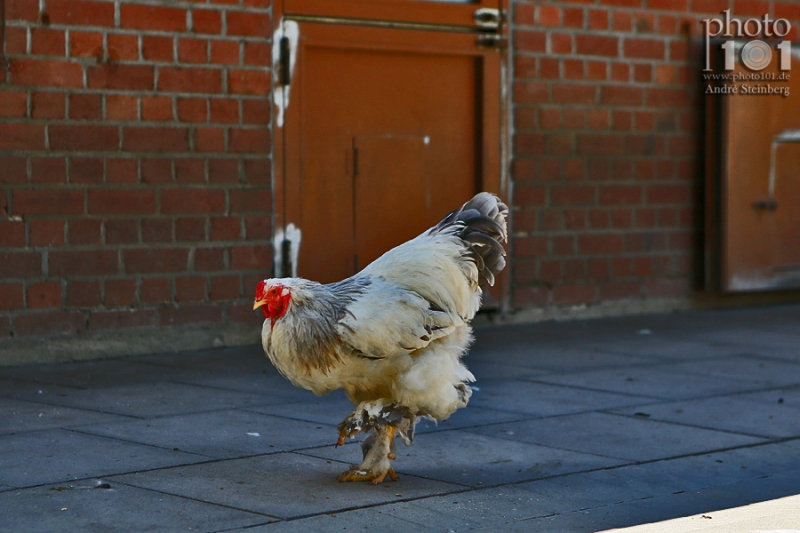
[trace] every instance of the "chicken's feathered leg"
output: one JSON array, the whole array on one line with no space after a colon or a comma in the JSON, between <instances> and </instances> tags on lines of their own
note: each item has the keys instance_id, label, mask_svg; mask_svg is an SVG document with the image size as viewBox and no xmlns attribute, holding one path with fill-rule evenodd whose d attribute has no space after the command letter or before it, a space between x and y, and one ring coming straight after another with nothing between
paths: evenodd
<instances>
[{"instance_id":1,"label":"chicken's feathered leg","mask_svg":"<svg viewBox=\"0 0 800 533\"><path fill-rule=\"evenodd\" d=\"M362 431L372 429L372 434L362 442L363 462L357 467L352 467L338 478L341 482L356 481L371 481L375 484L382 482L387 475L394 481L398 478L391 466L390 460L395 459L392 448L395 435L399 433L406 445L413 443L413 433L417 418L408 408L380 400L371 402L364 402L352 413L339 424L339 437L337 445L343 444L346 438L351 437Z\"/></svg>"}]
</instances>

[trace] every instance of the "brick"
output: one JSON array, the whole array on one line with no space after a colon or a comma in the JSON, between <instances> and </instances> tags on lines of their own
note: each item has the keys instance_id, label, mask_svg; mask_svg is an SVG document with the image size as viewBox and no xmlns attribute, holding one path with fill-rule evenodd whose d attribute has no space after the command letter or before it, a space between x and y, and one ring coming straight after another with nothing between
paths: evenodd
<instances>
[{"instance_id":1,"label":"brick","mask_svg":"<svg viewBox=\"0 0 800 533\"><path fill-rule=\"evenodd\" d=\"M577 135L577 153L580 155L601 155L605 156L618 155L622 154L622 137L618 135L608 134L601 134L583 134Z\"/></svg>"},{"instance_id":2,"label":"brick","mask_svg":"<svg viewBox=\"0 0 800 533\"><path fill-rule=\"evenodd\" d=\"M245 238L248 240L268 240L272 238L272 230L270 217L264 216L254 216L252 217L245 217Z\"/></svg>"},{"instance_id":3,"label":"brick","mask_svg":"<svg viewBox=\"0 0 800 533\"><path fill-rule=\"evenodd\" d=\"M270 150L270 134L268 130L264 129L245 129L231 128L229 135L229 151L236 153L269 154Z\"/></svg>"},{"instance_id":4,"label":"brick","mask_svg":"<svg viewBox=\"0 0 800 533\"><path fill-rule=\"evenodd\" d=\"M83 70L80 63L55 60L49 60L16 58L11 62L10 69L12 82L16 85L52 87L68 87L79 88L83 86Z\"/></svg>"},{"instance_id":5,"label":"brick","mask_svg":"<svg viewBox=\"0 0 800 533\"><path fill-rule=\"evenodd\" d=\"M67 307L89 308L100 306L100 298L101 292L99 280L78 281L72 280L67 283L67 292L66 303Z\"/></svg>"},{"instance_id":6,"label":"brick","mask_svg":"<svg viewBox=\"0 0 800 533\"><path fill-rule=\"evenodd\" d=\"M137 285L135 279L111 279L104 282L104 305L108 307L125 307L133 305L136 300L136 291Z\"/></svg>"},{"instance_id":7,"label":"brick","mask_svg":"<svg viewBox=\"0 0 800 533\"><path fill-rule=\"evenodd\" d=\"M62 157L46 157L38 158L31 158L31 181L34 183L49 183L51 184L66 183L66 160Z\"/></svg>"},{"instance_id":8,"label":"brick","mask_svg":"<svg viewBox=\"0 0 800 533\"><path fill-rule=\"evenodd\" d=\"M556 285L552 290L552 299L554 304L559 305L572 305L584 303L590 303L596 301L596 290L594 285Z\"/></svg>"},{"instance_id":9,"label":"brick","mask_svg":"<svg viewBox=\"0 0 800 533\"><path fill-rule=\"evenodd\" d=\"M195 250L194 265L195 271L201 272L218 271L223 270L224 266L224 256L222 248L198 248Z\"/></svg>"},{"instance_id":10,"label":"brick","mask_svg":"<svg viewBox=\"0 0 800 533\"><path fill-rule=\"evenodd\" d=\"M235 246L231 248L231 268L235 270L255 270L268 271L272 263L271 251L263 246Z\"/></svg>"},{"instance_id":11,"label":"brick","mask_svg":"<svg viewBox=\"0 0 800 533\"><path fill-rule=\"evenodd\" d=\"M271 89L271 76L270 72L260 69L255 70L235 69L230 69L228 72L228 89L230 93L235 94L258 95L266 95L270 93Z\"/></svg>"},{"instance_id":12,"label":"brick","mask_svg":"<svg viewBox=\"0 0 800 533\"><path fill-rule=\"evenodd\" d=\"M651 185L646 188L646 200L648 204L688 204L691 199L691 188L687 185Z\"/></svg>"},{"instance_id":13,"label":"brick","mask_svg":"<svg viewBox=\"0 0 800 533\"><path fill-rule=\"evenodd\" d=\"M518 309L528 307L543 307L547 305L549 296L549 292L546 287L536 286L526 286L522 287L515 287L513 295L513 306Z\"/></svg>"},{"instance_id":14,"label":"brick","mask_svg":"<svg viewBox=\"0 0 800 533\"><path fill-rule=\"evenodd\" d=\"M241 223L239 218L230 217L211 218L210 232L209 236L210 240L234 241L240 239L241 235Z\"/></svg>"},{"instance_id":15,"label":"brick","mask_svg":"<svg viewBox=\"0 0 800 533\"><path fill-rule=\"evenodd\" d=\"M514 189L515 203L522 206L544 206L546 202L546 190L544 186L538 185L531 185L520 183L518 183Z\"/></svg>"},{"instance_id":16,"label":"brick","mask_svg":"<svg viewBox=\"0 0 800 533\"><path fill-rule=\"evenodd\" d=\"M574 186L556 186L551 189L551 203L556 206L579 205L587 205L594 204L596 200L596 188L591 186L576 185Z\"/></svg>"},{"instance_id":17,"label":"brick","mask_svg":"<svg viewBox=\"0 0 800 533\"><path fill-rule=\"evenodd\" d=\"M78 311L61 311L57 312L34 313L17 316L13 320L13 330L16 337L37 336L68 335L74 335L82 333L85 328L85 319L82 313Z\"/></svg>"},{"instance_id":18,"label":"brick","mask_svg":"<svg viewBox=\"0 0 800 533\"><path fill-rule=\"evenodd\" d=\"M155 76L153 67L149 65L137 65L114 63L95 65L87 67L87 82L89 88L102 89L135 90L135 91L150 90L154 88Z\"/></svg>"},{"instance_id":19,"label":"brick","mask_svg":"<svg viewBox=\"0 0 800 533\"><path fill-rule=\"evenodd\" d=\"M38 119L55 119L64 118L66 109L65 94L61 93L47 92L34 92L31 96L31 117Z\"/></svg>"},{"instance_id":20,"label":"brick","mask_svg":"<svg viewBox=\"0 0 800 533\"><path fill-rule=\"evenodd\" d=\"M163 189L161 192L161 212L167 214L196 213L214 213L223 212L225 208L225 195L224 191L216 189Z\"/></svg>"},{"instance_id":21,"label":"brick","mask_svg":"<svg viewBox=\"0 0 800 533\"><path fill-rule=\"evenodd\" d=\"M148 249L131 249L123 251L123 255L126 273L131 274L181 272L186 270L188 258L188 250L183 248L150 248Z\"/></svg>"},{"instance_id":22,"label":"brick","mask_svg":"<svg viewBox=\"0 0 800 533\"><path fill-rule=\"evenodd\" d=\"M637 87L614 85L610 85L601 87L601 92L600 103L604 105L637 106L642 105L644 98L644 91Z\"/></svg>"},{"instance_id":23,"label":"brick","mask_svg":"<svg viewBox=\"0 0 800 533\"><path fill-rule=\"evenodd\" d=\"M175 221L175 233L176 241L181 242L200 242L206 240L206 219L203 217L193 217L189 218L181 218Z\"/></svg>"},{"instance_id":24,"label":"brick","mask_svg":"<svg viewBox=\"0 0 800 533\"><path fill-rule=\"evenodd\" d=\"M655 59L663 59L665 56L665 45L664 41L651 39L633 38L626 38L623 47L624 56L630 58Z\"/></svg>"},{"instance_id":25,"label":"brick","mask_svg":"<svg viewBox=\"0 0 800 533\"><path fill-rule=\"evenodd\" d=\"M10 27L6 27L5 32L5 50L6 54L23 55L27 53L28 39L28 33L26 28Z\"/></svg>"},{"instance_id":26,"label":"brick","mask_svg":"<svg viewBox=\"0 0 800 533\"><path fill-rule=\"evenodd\" d=\"M141 174L142 182L146 184L153 184L168 183L172 181L172 162L168 159L143 159L141 162Z\"/></svg>"},{"instance_id":27,"label":"brick","mask_svg":"<svg viewBox=\"0 0 800 533\"><path fill-rule=\"evenodd\" d=\"M75 215L84 213L84 192L79 190L49 189L26 190L18 189L13 192L14 204L14 213L21 215Z\"/></svg>"},{"instance_id":28,"label":"brick","mask_svg":"<svg viewBox=\"0 0 800 533\"><path fill-rule=\"evenodd\" d=\"M188 136L188 132L185 128L153 127L125 127L123 134L123 149L131 151L164 152L180 152L187 151L189 146Z\"/></svg>"},{"instance_id":29,"label":"brick","mask_svg":"<svg viewBox=\"0 0 800 533\"><path fill-rule=\"evenodd\" d=\"M576 50L578 54L589 55L596 55L614 57L618 55L619 38L615 37L595 35L576 35Z\"/></svg>"},{"instance_id":30,"label":"brick","mask_svg":"<svg viewBox=\"0 0 800 533\"><path fill-rule=\"evenodd\" d=\"M184 276L175 278L175 302L195 302L204 301L206 294L206 278L199 276Z\"/></svg>"},{"instance_id":31,"label":"brick","mask_svg":"<svg viewBox=\"0 0 800 533\"><path fill-rule=\"evenodd\" d=\"M246 159L244 162L244 178L247 183L253 185L259 184L263 185L267 185L271 184L271 161L267 159Z\"/></svg>"},{"instance_id":32,"label":"brick","mask_svg":"<svg viewBox=\"0 0 800 533\"><path fill-rule=\"evenodd\" d=\"M70 220L68 223L68 240L70 245L80 245L101 244L101 228L102 224L100 220L90 219L80 219L78 220Z\"/></svg>"},{"instance_id":33,"label":"brick","mask_svg":"<svg viewBox=\"0 0 800 533\"><path fill-rule=\"evenodd\" d=\"M114 7L112 3L106 2L97 2L78 0L48 0L47 5L47 12L50 18L50 22L54 24L62 24L74 26L104 26L109 27L114 26Z\"/></svg>"},{"instance_id":34,"label":"brick","mask_svg":"<svg viewBox=\"0 0 800 533\"><path fill-rule=\"evenodd\" d=\"M118 252L109 250L90 250L88 251L63 251L49 252L49 263L50 275L60 277L81 277L111 275L119 273Z\"/></svg>"},{"instance_id":35,"label":"brick","mask_svg":"<svg viewBox=\"0 0 800 533\"><path fill-rule=\"evenodd\" d=\"M220 11L200 9L194 9L192 12L192 28L196 34L220 34L222 27Z\"/></svg>"},{"instance_id":36,"label":"brick","mask_svg":"<svg viewBox=\"0 0 800 533\"><path fill-rule=\"evenodd\" d=\"M0 252L0 278L26 278L39 276L41 272L41 256L38 252L24 251L18 252Z\"/></svg>"},{"instance_id":37,"label":"brick","mask_svg":"<svg viewBox=\"0 0 800 533\"><path fill-rule=\"evenodd\" d=\"M50 124L48 128L50 147L56 150L95 151L112 151L119 149L119 134L117 126L59 124Z\"/></svg>"},{"instance_id":38,"label":"brick","mask_svg":"<svg viewBox=\"0 0 800 533\"><path fill-rule=\"evenodd\" d=\"M172 62L174 58L174 50L173 45L174 39L170 37L144 35L142 38L142 54L144 58L150 61Z\"/></svg>"},{"instance_id":39,"label":"brick","mask_svg":"<svg viewBox=\"0 0 800 533\"><path fill-rule=\"evenodd\" d=\"M21 221L6 221L0 219L0 247L21 247L25 245L25 224Z\"/></svg>"},{"instance_id":40,"label":"brick","mask_svg":"<svg viewBox=\"0 0 800 533\"><path fill-rule=\"evenodd\" d=\"M549 36L549 46L551 53L558 54L569 54L573 53L573 38L572 34L551 32Z\"/></svg>"},{"instance_id":41,"label":"brick","mask_svg":"<svg viewBox=\"0 0 800 533\"><path fill-rule=\"evenodd\" d=\"M198 123L207 121L207 99L203 98L179 98L177 104L178 120L182 122L187 122Z\"/></svg>"},{"instance_id":42,"label":"brick","mask_svg":"<svg viewBox=\"0 0 800 533\"><path fill-rule=\"evenodd\" d=\"M238 123L239 119L239 100L214 98L209 100L210 122L215 123ZM249 123L250 118L245 111L245 122ZM242 107L246 107L246 103L250 100L244 102ZM270 105L269 102L265 105ZM266 123L268 123L269 118Z\"/></svg>"},{"instance_id":43,"label":"brick","mask_svg":"<svg viewBox=\"0 0 800 533\"><path fill-rule=\"evenodd\" d=\"M28 240L30 246L42 246L49 247L63 245L65 242L65 225L64 221L58 220L39 220L33 219L28 224Z\"/></svg>"},{"instance_id":44,"label":"brick","mask_svg":"<svg viewBox=\"0 0 800 533\"><path fill-rule=\"evenodd\" d=\"M137 220L123 219L109 219L104 222L105 244L132 244L139 242L138 225Z\"/></svg>"},{"instance_id":45,"label":"brick","mask_svg":"<svg viewBox=\"0 0 800 533\"><path fill-rule=\"evenodd\" d=\"M620 253L624 250L623 241L623 236L618 234L584 234L579 236L578 243L578 249L581 254L592 254L590 255Z\"/></svg>"},{"instance_id":46,"label":"brick","mask_svg":"<svg viewBox=\"0 0 800 533\"><path fill-rule=\"evenodd\" d=\"M177 183L189 183L200 184L205 182L205 161L202 159L175 159L175 175Z\"/></svg>"},{"instance_id":47,"label":"brick","mask_svg":"<svg viewBox=\"0 0 800 533\"><path fill-rule=\"evenodd\" d=\"M36 124L26 124L0 123L0 150L44 150L44 126Z\"/></svg>"},{"instance_id":48,"label":"brick","mask_svg":"<svg viewBox=\"0 0 800 533\"><path fill-rule=\"evenodd\" d=\"M182 32L186 30L186 10L178 8L149 5L123 4L120 9L120 24L122 28L129 28L153 31Z\"/></svg>"},{"instance_id":49,"label":"brick","mask_svg":"<svg viewBox=\"0 0 800 533\"><path fill-rule=\"evenodd\" d=\"M107 36L108 56L109 61L118 61L122 60L131 61L135 61L139 59L139 38L137 35L117 34L110 34Z\"/></svg>"},{"instance_id":50,"label":"brick","mask_svg":"<svg viewBox=\"0 0 800 533\"><path fill-rule=\"evenodd\" d=\"M88 191L89 214L112 215L137 214L151 214L155 212L155 195L153 191L149 189L97 189Z\"/></svg>"},{"instance_id":51,"label":"brick","mask_svg":"<svg viewBox=\"0 0 800 533\"><path fill-rule=\"evenodd\" d=\"M268 66L271 64L272 54L272 48L271 44L263 42L245 42L244 47L245 64L255 66Z\"/></svg>"},{"instance_id":52,"label":"brick","mask_svg":"<svg viewBox=\"0 0 800 533\"><path fill-rule=\"evenodd\" d=\"M141 96L141 112L142 120L149 121L173 121L173 99L170 97L156 96Z\"/></svg>"},{"instance_id":53,"label":"brick","mask_svg":"<svg viewBox=\"0 0 800 533\"><path fill-rule=\"evenodd\" d=\"M227 306L228 319L230 323L249 324L257 324L263 322L263 317L253 312L252 308L249 304L243 303L232 303Z\"/></svg>"},{"instance_id":54,"label":"brick","mask_svg":"<svg viewBox=\"0 0 800 533\"><path fill-rule=\"evenodd\" d=\"M141 221L141 229L142 241L146 243L168 243L173 241L173 225L171 219L161 218L148 218Z\"/></svg>"},{"instance_id":55,"label":"brick","mask_svg":"<svg viewBox=\"0 0 800 533\"><path fill-rule=\"evenodd\" d=\"M234 214L245 213L262 213L271 211L271 190L264 188L243 188L230 190L230 200L229 211Z\"/></svg>"},{"instance_id":56,"label":"brick","mask_svg":"<svg viewBox=\"0 0 800 533\"><path fill-rule=\"evenodd\" d=\"M105 95L106 101L106 119L111 121L118 120L136 120L138 117L138 98L134 96L108 94Z\"/></svg>"},{"instance_id":57,"label":"brick","mask_svg":"<svg viewBox=\"0 0 800 533\"><path fill-rule=\"evenodd\" d=\"M75 120L98 120L102 118L102 96L98 94L71 94L69 97L69 118Z\"/></svg>"},{"instance_id":58,"label":"brick","mask_svg":"<svg viewBox=\"0 0 800 533\"><path fill-rule=\"evenodd\" d=\"M227 35L256 36L267 37L271 35L271 23L269 15L246 12L226 11Z\"/></svg>"},{"instance_id":59,"label":"brick","mask_svg":"<svg viewBox=\"0 0 800 533\"><path fill-rule=\"evenodd\" d=\"M141 302L152 303L160 303L167 302L172 300L172 294L170 280L166 278L146 278L141 280L140 295Z\"/></svg>"},{"instance_id":60,"label":"brick","mask_svg":"<svg viewBox=\"0 0 800 533\"><path fill-rule=\"evenodd\" d=\"M177 306L165 306L160 309L160 320L159 324L162 326L170 326L191 324L206 323L219 324L222 320L222 308L216 305L210 304L188 304Z\"/></svg>"},{"instance_id":61,"label":"brick","mask_svg":"<svg viewBox=\"0 0 800 533\"><path fill-rule=\"evenodd\" d=\"M136 160L131 158L108 158L106 161L106 182L110 184L133 183L138 182L138 164Z\"/></svg>"},{"instance_id":62,"label":"brick","mask_svg":"<svg viewBox=\"0 0 800 533\"><path fill-rule=\"evenodd\" d=\"M658 279L645 282L644 289L646 296L652 298L665 298L687 296L691 291L691 287L688 279Z\"/></svg>"},{"instance_id":63,"label":"brick","mask_svg":"<svg viewBox=\"0 0 800 533\"><path fill-rule=\"evenodd\" d=\"M39 13L38 3L27 0L5 0L5 18L10 21L21 20L31 22L37 21Z\"/></svg>"},{"instance_id":64,"label":"brick","mask_svg":"<svg viewBox=\"0 0 800 533\"><path fill-rule=\"evenodd\" d=\"M103 58L103 34L98 32L70 31L70 57L93 57L99 60Z\"/></svg>"},{"instance_id":65,"label":"brick","mask_svg":"<svg viewBox=\"0 0 800 533\"><path fill-rule=\"evenodd\" d=\"M209 299L214 301L225 300L233 300L239 298L241 292L240 289L240 280L238 276L215 276L210 279L210 284Z\"/></svg>"},{"instance_id":66,"label":"brick","mask_svg":"<svg viewBox=\"0 0 800 533\"><path fill-rule=\"evenodd\" d=\"M612 300L635 299L640 298L642 286L640 282L632 281L627 282L621 281L616 282L609 282L600 284L599 288L600 292L600 298L603 300Z\"/></svg>"},{"instance_id":67,"label":"brick","mask_svg":"<svg viewBox=\"0 0 800 533\"><path fill-rule=\"evenodd\" d=\"M155 310L149 309L127 309L109 311L105 310L99 311L95 310L90 313L88 323L88 330L95 331L116 330L130 328L154 326L156 321L156 314Z\"/></svg>"},{"instance_id":68,"label":"brick","mask_svg":"<svg viewBox=\"0 0 800 533\"><path fill-rule=\"evenodd\" d=\"M159 67L159 76L158 87L159 91L174 92L211 93L221 93L222 85L221 71L216 69L187 67ZM229 91L234 92L233 88L229 87ZM270 80L268 74L266 79Z\"/></svg>"},{"instance_id":69,"label":"brick","mask_svg":"<svg viewBox=\"0 0 800 533\"><path fill-rule=\"evenodd\" d=\"M528 52L540 52L544 53L546 51L547 35L544 31L524 31L521 29L514 33L514 45L517 50Z\"/></svg>"},{"instance_id":70,"label":"brick","mask_svg":"<svg viewBox=\"0 0 800 533\"><path fill-rule=\"evenodd\" d=\"M27 307L30 309L55 308L61 307L62 297L62 288L59 282L52 281L27 284L26 295Z\"/></svg>"},{"instance_id":71,"label":"brick","mask_svg":"<svg viewBox=\"0 0 800 533\"><path fill-rule=\"evenodd\" d=\"M72 157L69 164L70 174L69 181L73 184L99 184L103 182L103 161L101 158L81 157Z\"/></svg>"},{"instance_id":72,"label":"brick","mask_svg":"<svg viewBox=\"0 0 800 533\"><path fill-rule=\"evenodd\" d=\"M266 125L270 124L271 116L272 102L266 99L261 99L257 100L244 100L242 103L242 108L243 122L246 124L255 124Z\"/></svg>"},{"instance_id":73,"label":"brick","mask_svg":"<svg viewBox=\"0 0 800 533\"><path fill-rule=\"evenodd\" d=\"M27 116L27 92L23 91L0 91L0 117L13 118L22 118Z\"/></svg>"},{"instance_id":74,"label":"brick","mask_svg":"<svg viewBox=\"0 0 800 533\"><path fill-rule=\"evenodd\" d=\"M178 61L182 63L207 63L209 59L209 42L204 39L185 38L187 39L179 39L178 44Z\"/></svg>"},{"instance_id":75,"label":"brick","mask_svg":"<svg viewBox=\"0 0 800 533\"><path fill-rule=\"evenodd\" d=\"M609 28L609 11L605 10L591 9L588 12L588 27L592 30L605 30Z\"/></svg>"},{"instance_id":76,"label":"brick","mask_svg":"<svg viewBox=\"0 0 800 533\"><path fill-rule=\"evenodd\" d=\"M552 103L580 104L591 104L595 103L596 97L596 88L591 85L565 84L558 84L553 86L552 91Z\"/></svg>"},{"instance_id":77,"label":"brick","mask_svg":"<svg viewBox=\"0 0 800 533\"><path fill-rule=\"evenodd\" d=\"M547 84L536 81L534 82L515 82L513 86L514 97L514 101L518 103L534 104L547 102L548 98L548 88Z\"/></svg>"},{"instance_id":78,"label":"brick","mask_svg":"<svg viewBox=\"0 0 800 533\"><path fill-rule=\"evenodd\" d=\"M237 65L240 63L240 45L238 41L231 41L213 40L211 43L211 47L210 62L214 64Z\"/></svg>"},{"instance_id":79,"label":"brick","mask_svg":"<svg viewBox=\"0 0 800 533\"><path fill-rule=\"evenodd\" d=\"M33 28L31 32L31 51L32 55L52 56L58 56L62 57L66 55L66 41L65 32L61 30L55 30L47 28Z\"/></svg>"},{"instance_id":80,"label":"brick","mask_svg":"<svg viewBox=\"0 0 800 533\"><path fill-rule=\"evenodd\" d=\"M0 283L0 310L9 310L20 309L24 307L23 294L23 287L22 283Z\"/></svg>"},{"instance_id":81,"label":"brick","mask_svg":"<svg viewBox=\"0 0 800 533\"><path fill-rule=\"evenodd\" d=\"M638 186L606 186L600 188L600 205L634 205L641 204L643 199L642 189Z\"/></svg>"},{"instance_id":82,"label":"brick","mask_svg":"<svg viewBox=\"0 0 800 533\"><path fill-rule=\"evenodd\" d=\"M225 152L225 133L223 129L219 128L196 128L194 131L194 147L197 152Z\"/></svg>"}]
</instances>

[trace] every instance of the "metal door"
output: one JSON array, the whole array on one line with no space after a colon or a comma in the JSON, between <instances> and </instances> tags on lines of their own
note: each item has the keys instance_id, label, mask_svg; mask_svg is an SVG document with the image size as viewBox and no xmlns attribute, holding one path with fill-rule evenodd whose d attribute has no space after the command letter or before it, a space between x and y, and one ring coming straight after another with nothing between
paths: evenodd
<instances>
[{"instance_id":1,"label":"metal door","mask_svg":"<svg viewBox=\"0 0 800 533\"><path fill-rule=\"evenodd\" d=\"M720 108L719 153L719 185L708 197L719 206L718 217L714 217L714 206L710 204L711 222L717 220L720 285L723 291L730 292L800 288L800 98L800 60L793 56L789 70L779 70L780 56L774 53L771 65L755 73L737 61L732 74L750 77L735 83L738 92L719 97ZM774 93L778 90L788 90L788 97ZM772 79L787 75L788 80ZM738 52L743 43L736 43Z\"/></svg>"},{"instance_id":2,"label":"metal door","mask_svg":"<svg viewBox=\"0 0 800 533\"><path fill-rule=\"evenodd\" d=\"M470 4L408 1L332 1L286 0L276 34L276 206L276 223L281 243L276 243L278 276L294 274L328 283L351 275L390 248L414 236L441 219L444 214L483 189L501 194L501 80L502 34L475 24L487 2Z\"/></svg>"}]
</instances>

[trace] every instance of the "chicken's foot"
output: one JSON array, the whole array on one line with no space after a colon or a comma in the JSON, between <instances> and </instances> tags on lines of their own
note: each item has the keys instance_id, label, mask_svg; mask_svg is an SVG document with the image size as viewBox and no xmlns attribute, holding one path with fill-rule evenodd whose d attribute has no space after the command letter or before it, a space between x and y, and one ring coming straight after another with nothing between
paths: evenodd
<instances>
[{"instance_id":1,"label":"chicken's foot","mask_svg":"<svg viewBox=\"0 0 800 533\"><path fill-rule=\"evenodd\" d=\"M387 475L393 481L397 480L398 476L390 465L390 460L396 457L391 451L396 431L395 426L386 425L372 429L374 433L363 442L362 447L364 459L361 465L352 467L337 478L341 482L371 481L374 485L383 482Z\"/></svg>"}]
</instances>

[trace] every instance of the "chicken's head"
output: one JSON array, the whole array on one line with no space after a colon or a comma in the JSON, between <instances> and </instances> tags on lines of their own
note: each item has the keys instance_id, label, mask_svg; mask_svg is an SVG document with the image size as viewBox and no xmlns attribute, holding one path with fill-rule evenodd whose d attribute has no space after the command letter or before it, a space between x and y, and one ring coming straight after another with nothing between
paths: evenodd
<instances>
[{"instance_id":1,"label":"chicken's head","mask_svg":"<svg viewBox=\"0 0 800 533\"><path fill-rule=\"evenodd\" d=\"M261 308L265 318L271 318L273 322L285 314L289 306L291 299L291 294L290 289L278 280L265 280L259 282L256 289L254 306L253 309Z\"/></svg>"}]
</instances>

